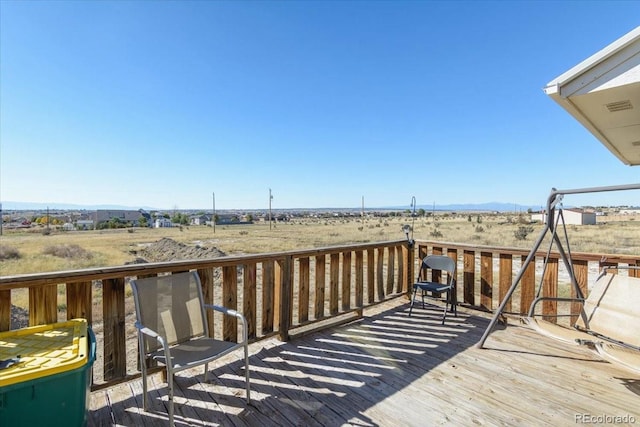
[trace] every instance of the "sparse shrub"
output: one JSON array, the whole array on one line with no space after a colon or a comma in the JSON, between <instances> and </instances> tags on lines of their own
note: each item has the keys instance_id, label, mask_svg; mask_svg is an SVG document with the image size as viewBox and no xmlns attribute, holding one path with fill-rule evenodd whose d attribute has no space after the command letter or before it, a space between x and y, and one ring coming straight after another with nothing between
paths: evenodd
<instances>
[{"instance_id":1,"label":"sparse shrub","mask_svg":"<svg viewBox=\"0 0 640 427\"><path fill-rule=\"evenodd\" d=\"M519 226L517 230L514 231L514 237L518 240L525 240L530 233L534 231L534 228L531 226Z\"/></svg>"},{"instance_id":2,"label":"sparse shrub","mask_svg":"<svg viewBox=\"0 0 640 427\"><path fill-rule=\"evenodd\" d=\"M433 228L435 229L430 232L430 236L434 237L435 238L439 238L443 237L443 233L439 230L437 228Z\"/></svg>"},{"instance_id":3,"label":"sparse shrub","mask_svg":"<svg viewBox=\"0 0 640 427\"><path fill-rule=\"evenodd\" d=\"M358 227L359 232L360 231L363 231L364 227L362 226Z\"/></svg>"},{"instance_id":4,"label":"sparse shrub","mask_svg":"<svg viewBox=\"0 0 640 427\"><path fill-rule=\"evenodd\" d=\"M248 231L244 230L242 231L240 231L239 234L243 236L248 235L249 233Z\"/></svg>"},{"instance_id":5,"label":"sparse shrub","mask_svg":"<svg viewBox=\"0 0 640 427\"><path fill-rule=\"evenodd\" d=\"M0 260L19 259L21 258L21 255L18 250L12 247L1 245L0 246Z\"/></svg>"},{"instance_id":6,"label":"sparse shrub","mask_svg":"<svg viewBox=\"0 0 640 427\"><path fill-rule=\"evenodd\" d=\"M50 255L62 258L75 259L92 259L92 254L84 249L77 245L55 245L44 248L43 253L46 255Z\"/></svg>"},{"instance_id":7,"label":"sparse shrub","mask_svg":"<svg viewBox=\"0 0 640 427\"><path fill-rule=\"evenodd\" d=\"M477 233L481 233L485 231L483 227L479 225L475 227L475 232Z\"/></svg>"}]
</instances>

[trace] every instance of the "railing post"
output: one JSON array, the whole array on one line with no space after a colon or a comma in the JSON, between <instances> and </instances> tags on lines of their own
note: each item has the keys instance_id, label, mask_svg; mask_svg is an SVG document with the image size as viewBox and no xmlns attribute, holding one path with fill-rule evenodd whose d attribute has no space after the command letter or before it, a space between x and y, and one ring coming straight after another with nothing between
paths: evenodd
<instances>
[{"instance_id":1,"label":"railing post","mask_svg":"<svg viewBox=\"0 0 640 427\"><path fill-rule=\"evenodd\" d=\"M293 287L292 288L293 270L293 259L291 255L287 255L283 260L278 260L279 270L279 280L276 281L279 288L276 294L279 303L276 307L276 310L279 316L278 328L279 338L282 341L289 341L289 330L291 326L292 298L291 298Z\"/></svg>"},{"instance_id":2,"label":"railing post","mask_svg":"<svg viewBox=\"0 0 640 427\"><path fill-rule=\"evenodd\" d=\"M124 278L115 278L102 280L103 300L103 310L104 378L105 381L122 378L126 377L126 347L125 314L124 299L125 295L124 286Z\"/></svg>"},{"instance_id":3,"label":"railing post","mask_svg":"<svg viewBox=\"0 0 640 427\"><path fill-rule=\"evenodd\" d=\"M0 332L7 331L10 329L11 311L11 290L2 290L0 293Z\"/></svg>"},{"instance_id":4,"label":"railing post","mask_svg":"<svg viewBox=\"0 0 640 427\"><path fill-rule=\"evenodd\" d=\"M237 311L237 265L232 265L230 266L224 266L222 270L223 275L222 298L223 306ZM237 342L237 333L238 331L237 318L230 316L224 316L223 321L223 339L227 341Z\"/></svg>"},{"instance_id":5,"label":"railing post","mask_svg":"<svg viewBox=\"0 0 640 427\"><path fill-rule=\"evenodd\" d=\"M411 286L413 282L414 278L414 268L415 262L414 255L415 257L414 242L407 242L406 246L403 247L404 254L405 270L406 274L404 280L403 287L403 291L406 295L409 300L412 292Z\"/></svg>"}]
</instances>

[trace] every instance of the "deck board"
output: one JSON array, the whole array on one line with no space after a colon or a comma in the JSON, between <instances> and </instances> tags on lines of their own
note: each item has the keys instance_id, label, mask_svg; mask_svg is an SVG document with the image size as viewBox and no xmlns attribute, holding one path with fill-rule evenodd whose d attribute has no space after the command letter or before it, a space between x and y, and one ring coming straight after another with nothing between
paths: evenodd
<instances>
[{"instance_id":1,"label":"deck board","mask_svg":"<svg viewBox=\"0 0 640 427\"><path fill-rule=\"evenodd\" d=\"M203 367L178 374L176 382L176 426L368 426L418 426L442 424L461 425L575 425L578 415L630 417L640 424L640 376L600 360L586 348L566 345L541 336L511 320L508 326L499 325L486 342L485 349L474 348L489 322L486 315L459 308L458 317L448 317L445 325L440 325L440 309L416 307L409 318L407 302L398 298L368 310L363 318L348 324L300 337L285 343L270 338L250 345L252 403L247 405L244 398L244 366L238 355L232 355L212 363L208 383L204 382ZM91 393L89 426L158 426L167 424L166 387L159 374L149 380L151 411L142 411L142 381L136 380Z\"/></svg>"}]
</instances>

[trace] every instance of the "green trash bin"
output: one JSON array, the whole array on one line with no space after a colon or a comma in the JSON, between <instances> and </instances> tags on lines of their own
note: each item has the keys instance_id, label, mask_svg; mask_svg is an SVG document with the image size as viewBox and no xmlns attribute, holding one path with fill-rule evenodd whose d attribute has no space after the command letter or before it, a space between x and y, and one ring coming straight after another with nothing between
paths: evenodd
<instances>
[{"instance_id":1,"label":"green trash bin","mask_svg":"<svg viewBox=\"0 0 640 427\"><path fill-rule=\"evenodd\" d=\"M0 369L0 426L23 427L40 426L86 426L91 380L91 369L96 354L96 339L85 319L75 319L65 322L37 326L0 333L0 361L12 360L18 362L7 368Z\"/></svg>"}]
</instances>

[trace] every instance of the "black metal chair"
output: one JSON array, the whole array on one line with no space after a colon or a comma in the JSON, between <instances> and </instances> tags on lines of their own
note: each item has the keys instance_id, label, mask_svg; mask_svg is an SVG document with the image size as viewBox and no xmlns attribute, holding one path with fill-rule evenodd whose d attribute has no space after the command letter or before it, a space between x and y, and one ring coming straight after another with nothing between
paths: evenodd
<instances>
[{"instance_id":1,"label":"black metal chair","mask_svg":"<svg viewBox=\"0 0 640 427\"><path fill-rule=\"evenodd\" d=\"M410 306L409 315L410 317L414 305L418 290L422 293L422 301L423 309L425 306L425 296L435 297L439 298L442 293L446 293L442 323L444 325L449 305L451 306L451 310L457 317L457 301L455 283L456 264L453 259L447 256L439 255L430 255L423 258L418 277L413 285L413 293ZM446 283L442 283L435 281L426 281L428 269L432 269L432 279L434 271L441 271L447 273Z\"/></svg>"}]
</instances>

